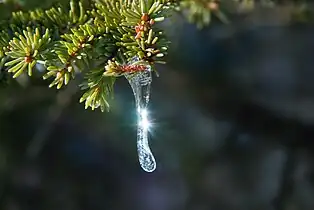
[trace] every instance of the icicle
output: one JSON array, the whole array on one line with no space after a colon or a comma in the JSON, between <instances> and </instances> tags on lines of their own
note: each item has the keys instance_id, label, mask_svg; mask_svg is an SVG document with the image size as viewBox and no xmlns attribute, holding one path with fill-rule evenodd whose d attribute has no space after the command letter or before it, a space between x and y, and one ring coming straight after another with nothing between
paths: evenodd
<instances>
[{"instance_id":1,"label":"icicle","mask_svg":"<svg viewBox=\"0 0 314 210\"><path fill-rule=\"evenodd\" d=\"M139 160L140 164L144 171L149 172L153 172L156 168L156 162L154 157L149 147L148 140L148 129L149 127L148 112L147 108L149 100L150 94L150 87L152 80L152 75L150 66L147 66L147 70L138 72L134 74L131 74L126 77L133 91L135 99L137 114L137 147Z\"/></svg>"}]
</instances>

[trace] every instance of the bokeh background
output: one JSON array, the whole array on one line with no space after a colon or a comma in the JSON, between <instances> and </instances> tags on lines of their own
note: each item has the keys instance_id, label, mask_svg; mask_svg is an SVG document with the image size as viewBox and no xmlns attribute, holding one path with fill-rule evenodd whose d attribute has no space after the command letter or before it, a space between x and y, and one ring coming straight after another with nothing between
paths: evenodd
<instances>
[{"instance_id":1,"label":"bokeh background","mask_svg":"<svg viewBox=\"0 0 314 210\"><path fill-rule=\"evenodd\" d=\"M85 110L83 105L78 103L81 93L75 82L60 91L48 88L48 82L42 80L40 71L33 78L21 77L0 87L0 209L7 210L177 210L314 210L314 167L313 163L314 111L314 29L312 21L291 18L289 4L273 9L257 9L251 13L234 15L231 24L222 24L214 19L209 27L199 30L179 14L163 25L172 42L167 64L158 66L160 77L153 79L150 107L150 117L153 122L150 145L157 161L157 171L147 174L139 167L136 149L136 124L133 94L126 80L121 79L116 83L115 94L111 112L105 114L98 111ZM6 18L9 10L51 6L51 1L24 0L19 6L13 1L0 5L1 18Z\"/></svg>"}]
</instances>

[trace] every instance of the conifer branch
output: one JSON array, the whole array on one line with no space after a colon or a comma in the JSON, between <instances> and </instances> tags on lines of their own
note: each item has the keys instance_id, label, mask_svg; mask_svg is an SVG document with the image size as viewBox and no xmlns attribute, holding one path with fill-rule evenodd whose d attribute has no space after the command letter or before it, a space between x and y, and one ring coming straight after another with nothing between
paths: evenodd
<instances>
[{"instance_id":1,"label":"conifer branch","mask_svg":"<svg viewBox=\"0 0 314 210\"><path fill-rule=\"evenodd\" d=\"M71 0L68 7L57 6L47 9L37 9L25 12L13 12L10 19L0 24L0 66L1 72L10 73L15 78L26 72L31 77L37 63L45 64L46 70L43 79L51 81L49 87L61 88L75 78L76 74L83 74L85 78L81 85L84 92L79 102L85 102L85 108L91 107L93 110L100 107L101 111L109 110L109 101L113 96L113 86L117 78L127 74L135 74L146 69L149 64L152 68L155 63L165 63L164 57L167 53L170 44L164 31L159 28L158 22L162 22L175 11L189 10L190 20L201 27L209 24L212 12L219 12L219 4L210 0L95 0L85 4L81 1ZM133 62L136 57L137 61Z\"/></svg>"}]
</instances>

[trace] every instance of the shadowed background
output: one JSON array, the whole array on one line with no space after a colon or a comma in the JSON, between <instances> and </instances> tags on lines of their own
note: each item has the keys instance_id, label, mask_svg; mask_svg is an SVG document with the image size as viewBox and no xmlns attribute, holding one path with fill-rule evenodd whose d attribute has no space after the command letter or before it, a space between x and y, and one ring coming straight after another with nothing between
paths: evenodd
<instances>
[{"instance_id":1,"label":"shadowed background","mask_svg":"<svg viewBox=\"0 0 314 210\"><path fill-rule=\"evenodd\" d=\"M22 77L0 88L0 205L3 210L101 210L105 209L172 210L314 210L313 132L314 118L314 75L313 71L314 39L314 29L312 24L287 24L284 9L276 11L256 12L249 16L236 17L231 25L223 25L214 21L210 27L200 31L177 15L164 25L172 42L167 65L158 66L160 77L153 78L150 106L150 117L153 122L150 145L157 161L157 171L145 174L139 165L136 150L136 124L133 94L126 80L121 78L115 85L115 99L110 113L103 113L84 109L84 105L78 103L81 93L74 82L60 91L48 88L48 82L42 80L40 71L33 78ZM24 1L25 5L32 7L40 5L39 3ZM3 11L14 5L1 5Z\"/></svg>"}]
</instances>

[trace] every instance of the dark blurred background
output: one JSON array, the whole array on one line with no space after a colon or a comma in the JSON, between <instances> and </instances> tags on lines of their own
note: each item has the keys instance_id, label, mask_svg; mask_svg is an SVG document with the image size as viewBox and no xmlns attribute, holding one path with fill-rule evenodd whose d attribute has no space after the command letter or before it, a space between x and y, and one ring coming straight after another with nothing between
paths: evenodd
<instances>
[{"instance_id":1,"label":"dark blurred background","mask_svg":"<svg viewBox=\"0 0 314 210\"><path fill-rule=\"evenodd\" d=\"M199 30L180 15L176 15L164 25L172 42L167 64L158 66L160 77L153 80L150 116L154 123L150 144L157 161L157 171L147 174L140 168L136 151L136 129L135 112L132 91L124 79L117 81L111 113L103 113L84 109L84 105L78 103L81 93L74 82L60 91L48 88L48 82L41 80L41 73L32 78L22 77L0 88L0 210L120 210L124 209L149 210L314 210L314 159L313 155L314 119L314 28L312 22L296 21L290 17L289 7L280 7L275 9L261 10L232 17L232 23L226 25L214 20L209 27ZM29 8L52 4L48 1L25 1L17 6L16 2L0 5L2 18L8 9Z\"/></svg>"}]
</instances>

